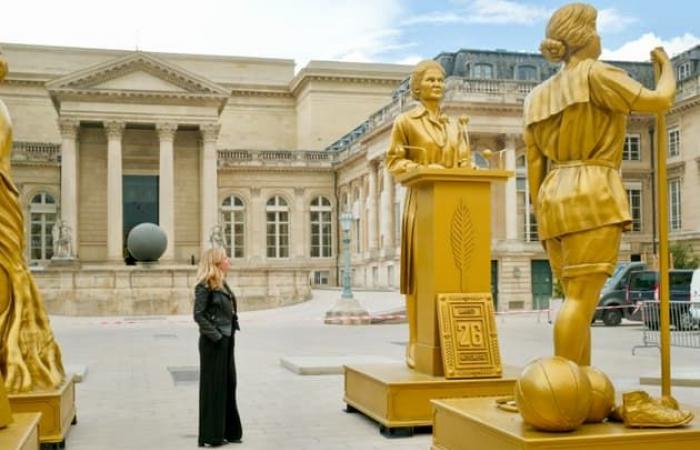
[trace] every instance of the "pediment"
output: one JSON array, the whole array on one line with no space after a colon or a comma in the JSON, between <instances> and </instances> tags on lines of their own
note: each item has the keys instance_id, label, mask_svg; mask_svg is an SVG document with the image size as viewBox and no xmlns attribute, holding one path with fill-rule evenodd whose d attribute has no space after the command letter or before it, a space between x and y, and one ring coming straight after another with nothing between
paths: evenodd
<instances>
[{"instance_id":1,"label":"pediment","mask_svg":"<svg viewBox=\"0 0 700 450\"><path fill-rule=\"evenodd\" d=\"M162 94L166 93L177 94L215 96L224 96L228 97L229 93L227 89L211 81L152 55L141 52L135 52L125 56L91 67L78 71L47 83L47 87L50 92L64 92L68 91L86 93L132 92Z\"/></svg>"},{"instance_id":2,"label":"pediment","mask_svg":"<svg viewBox=\"0 0 700 450\"><path fill-rule=\"evenodd\" d=\"M131 90L144 91L169 92L180 92L184 93L189 91L182 87L174 83L154 75L143 70L136 70L113 79L109 79L90 87L93 89L102 90L112 90L127 91Z\"/></svg>"}]
</instances>

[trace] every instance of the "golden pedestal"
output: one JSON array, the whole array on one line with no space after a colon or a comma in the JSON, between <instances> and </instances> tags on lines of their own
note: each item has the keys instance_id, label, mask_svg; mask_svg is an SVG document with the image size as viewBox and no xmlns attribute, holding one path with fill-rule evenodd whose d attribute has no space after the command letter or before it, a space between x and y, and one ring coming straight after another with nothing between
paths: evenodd
<instances>
[{"instance_id":1,"label":"golden pedestal","mask_svg":"<svg viewBox=\"0 0 700 450\"><path fill-rule=\"evenodd\" d=\"M415 354L415 370L440 377L444 373L438 325L437 295L453 293L491 293L491 201L491 183L506 180L513 172L496 170L446 169L421 168L395 177L397 181L414 191L416 204L414 230L414 277L417 324Z\"/></svg>"},{"instance_id":2,"label":"golden pedestal","mask_svg":"<svg viewBox=\"0 0 700 450\"><path fill-rule=\"evenodd\" d=\"M433 422L431 400L436 399L460 397L501 396L512 395L515 381L519 371L513 368L504 367L504 376L500 378L462 379L454 379L450 380L421 373L406 367L404 363L370 364L345 366L345 390L344 401L348 406L348 411L357 410L378 422L382 433L390 435L398 433L411 435L413 427L430 426Z\"/></svg>"},{"instance_id":3,"label":"golden pedestal","mask_svg":"<svg viewBox=\"0 0 700 450\"><path fill-rule=\"evenodd\" d=\"M73 375L68 375L62 385L52 391L34 392L23 394L8 394L12 410L15 414L20 413L37 412L41 413L41 420L39 426L39 437L42 444L63 443L71 423L75 423L76 416L74 380Z\"/></svg>"},{"instance_id":4,"label":"golden pedestal","mask_svg":"<svg viewBox=\"0 0 700 450\"><path fill-rule=\"evenodd\" d=\"M591 449L600 450L695 450L700 448L700 423L697 410L695 421L686 427L666 429L632 429L618 423L587 424L572 432L562 433L549 433L537 431L523 422L520 414L503 411L495 407L495 398L473 398L469 399L451 399L434 401L433 450L538 450L542 449L575 450Z\"/></svg>"},{"instance_id":5,"label":"golden pedestal","mask_svg":"<svg viewBox=\"0 0 700 450\"><path fill-rule=\"evenodd\" d=\"M39 425L41 414L37 413L17 413L13 415L13 422L5 428L0 429L0 449L5 450L37 450L40 448L39 433Z\"/></svg>"}]
</instances>

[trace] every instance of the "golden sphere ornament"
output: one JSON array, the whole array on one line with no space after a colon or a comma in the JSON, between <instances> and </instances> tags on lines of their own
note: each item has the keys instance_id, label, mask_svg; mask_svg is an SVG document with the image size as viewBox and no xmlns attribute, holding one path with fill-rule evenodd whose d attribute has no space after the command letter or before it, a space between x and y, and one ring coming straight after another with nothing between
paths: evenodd
<instances>
[{"instance_id":1,"label":"golden sphere ornament","mask_svg":"<svg viewBox=\"0 0 700 450\"><path fill-rule=\"evenodd\" d=\"M516 403L524 421L540 431L571 431L580 426L588 416L591 404L591 385L589 379L577 364L563 357L554 356L533 361L526 366L516 383L514 391Z\"/></svg>"},{"instance_id":2,"label":"golden sphere ornament","mask_svg":"<svg viewBox=\"0 0 700 450\"><path fill-rule=\"evenodd\" d=\"M611 412L615 405L615 392L614 387L611 381L605 373L598 369L590 366L581 367L581 369L588 379L591 385L591 406L585 422L592 423L602 422Z\"/></svg>"}]
</instances>

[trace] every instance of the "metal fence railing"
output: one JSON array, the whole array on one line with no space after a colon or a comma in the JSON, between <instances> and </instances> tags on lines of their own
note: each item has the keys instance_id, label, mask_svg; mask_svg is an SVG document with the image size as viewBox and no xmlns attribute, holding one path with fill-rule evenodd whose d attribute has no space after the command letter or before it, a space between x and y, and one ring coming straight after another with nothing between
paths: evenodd
<instances>
[{"instance_id":1,"label":"metal fence railing","mask_svg":"<svg viewBox=\"0 0 700 450\"><path fill-rule=\"evenodd\" d=\"M671 328L670 345L673 346L691 348L700 348L700 302L676 301L670 302L670 324ZM660 303L657 301L645 301L640 304L642 315L643 324L642 339L642 344L633 347L632 352L634 354L637 348L655 347L660 348Z\"/></svg>"}]
</instances>

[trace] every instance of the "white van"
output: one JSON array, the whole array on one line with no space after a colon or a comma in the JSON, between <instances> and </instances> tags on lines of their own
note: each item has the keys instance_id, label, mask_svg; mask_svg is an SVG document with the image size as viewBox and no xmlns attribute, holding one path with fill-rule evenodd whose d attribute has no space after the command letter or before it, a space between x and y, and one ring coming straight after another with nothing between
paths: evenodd
<instances>
[{"instance_id":1,"label":"white van","mask_svg":"<svg viewBox=\"0 0 700 450\"><path fill-rule=\"evenodd\" d=\"M700 269L695 269L693 273L690 286L690 296L691 306L690 310L693 321L695 324L700 325Z\"/></svg>"}]
</instances>

